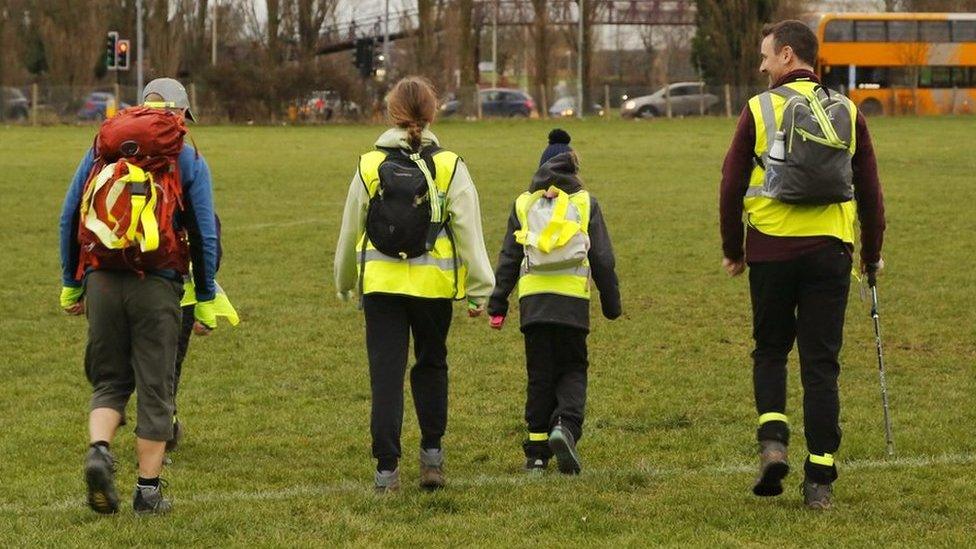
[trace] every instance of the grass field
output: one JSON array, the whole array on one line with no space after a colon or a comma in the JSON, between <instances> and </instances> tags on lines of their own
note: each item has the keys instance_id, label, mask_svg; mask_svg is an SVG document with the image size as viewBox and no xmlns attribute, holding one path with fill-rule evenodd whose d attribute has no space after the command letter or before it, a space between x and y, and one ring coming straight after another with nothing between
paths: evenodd
<instances>
[{"instance_id":1,"label":"grass field","mask_svg":"<svg viewBox=\"0 0 976 549\"><path fill-rule=\"evenodd\" d=\"M524 375L522 341L513 317L501 334L488 329L486 320L470 321L458 306L450 339L451 403L446 447L450 487L432 496L416 488L418 432L409 402L404 431L403 492L390 498L372 495L368 431L369 396L361 313L336 301L330 272L342 205L358 154L370 147L381 127L268 128L194 127L193 136L212 167L226 253L219 278L242 313L243 325L194 342L186 364L180 407L188 438L165 473L176 510L167 518L136 519L128 506L135 475L133 433L127 427L115 444L124 511L113 517L97 517L85 507L81 468L86 442L87 383L82 370L85 320L63 316L58 307L57 219L67 182L94 133L92 127L0 128L0 303L0 546L263 545L507 546L574 545L786 546L969 545L976 512L976 319L973 282L976 188L975 119L872 119L887 204L886 270L880 287L897 455L886 461L869 305L852 288L841 379L843 440L835 509L822 514L805 511L797 492L804 453L797 369L791 362L790 407L795 439L788 493L762 502L749 494L755 458L747 280L729 280L721 270L717 218L718 173L734 122L721 119L638 122L568 122L589 188L600 200L615 242L626 316L612 323L596 318L590 340L591 359L587 433L580 446L586 470L579 478L526 479L520 472ZM496 257L510 203L530 180L551 122L454 123L435 128L446 146L464 155L480 191L490 256Z\"/></svg>"}]
</instances>

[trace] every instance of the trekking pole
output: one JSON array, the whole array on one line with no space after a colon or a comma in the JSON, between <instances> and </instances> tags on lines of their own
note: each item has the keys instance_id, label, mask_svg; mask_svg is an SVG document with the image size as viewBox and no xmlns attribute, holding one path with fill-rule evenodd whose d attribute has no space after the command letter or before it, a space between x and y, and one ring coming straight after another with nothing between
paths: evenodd
<instances>
[{"instance_id":1,"label":"trekking pole","mask_svg":"<svg viewBox=\"0 0 976 549\"><path fill-rule=\"evenodd\" d=\"M889 412L889 408L882 342L881 335L880 322L878 310L877 277L877 267L869 266L867 270L868 285L871 292L872 301L871 316L873 320L876 339L876 343L881 393L883 408L885 430L887 454L890 457L894 455L894 448L891 422Z\"/></svg>"}]
</instances>

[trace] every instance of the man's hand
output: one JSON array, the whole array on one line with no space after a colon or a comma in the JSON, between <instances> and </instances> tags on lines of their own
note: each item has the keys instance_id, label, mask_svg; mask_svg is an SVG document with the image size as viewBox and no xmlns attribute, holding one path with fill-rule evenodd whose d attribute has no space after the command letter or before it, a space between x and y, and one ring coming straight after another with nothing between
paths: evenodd
<instances>
[{"instance_id":1,"label":"man's hand","mask_svg":"<svg viewBox=\"0 0 976 549\"><path fill-rule=\"evenodd\" d=\"M501 330L504 324L506 318L505 315L491 315L489 324L492 329L497 330Z\"/></svg>"},{"instance_id":2,"label":"man's hand","mask_svg":"<svg viewBox=\"0 0 976 549\"><path fill-rule=\"evenodd\" d=\"M730 277L735 277L741 275L745 270L745 263L744 259L732 260L726 257L722 262L722 266Z\"/></svg>"},{"instance_id":3,"label":"man's hand","mask_svg":"<svg viewBox=\"0 0 976 549\"><path fill-rule=\"evenodd\" d=\"M478 317L485 311L485 306L484 301L468 300L468 316L472 318Z\"/></svg>"},{"instance_id":4,"label":"man's hand","mask_svg":"<svg viewBox=\"0 0 976 549\"><path fill-rule=\"evenodd\" d=\"M193 330L196 335L208 335L212 330L216 328L216 313L214 305L214 300L197 302L194 307L194 315L195 321Z\"/></svg>"},{"instance_id":5,"label":"man's hand","mask_svg":"<svg viewBox=\"0 0 976 549\"><path fill-rule=\"evenodd\" d=\"M878 273L884 269L885 264L883 258L879 257L879 261L876 263L870 263L872 264L865 263L862 258L860 265L860 272L865 274L871 272Z\"/></svg>"},{"instance_id":6,"label":"man's hand","mask_svg":"<svg viewBox=\"0 0 976 549\"><path fill-rule=\"evenodd\" d=\"M85 310L85 306L83 296L85 291L80 287L73 287L63 286L61 292L59 299L60 305L65 312L70 315L76 316L84 314Z\"/></svg>"}]
</instances>

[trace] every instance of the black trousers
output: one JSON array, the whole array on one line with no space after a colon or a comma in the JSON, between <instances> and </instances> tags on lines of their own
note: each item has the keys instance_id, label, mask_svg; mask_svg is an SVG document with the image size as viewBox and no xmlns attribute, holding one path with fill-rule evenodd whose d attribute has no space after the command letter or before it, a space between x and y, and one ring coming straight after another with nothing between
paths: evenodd
<instances>
[{"instance_id":1,"label":"black trousers","mask_svg":"<svg viewBox=\"0 0 976 549\"><path fill-rule=\"evenodd\" d=\"M555 324L532 324L523 329L524 334L528 383L525 410L525 418L531 438L523 444L526 457L548 459L551 455L547 442L543 440L532 440L531 434L548 433L558 423L569 430L577 441L582 437L586 398L588 358L586 338L588 334L586 330Z\"/></svg>"},{"instance_id":2,"label":"black trousers","mask_svg":"<svg viewBox=\"0 0 976 549\"><path fill-rule=\"evenodd\" d=\"M753 377L757 412L761 415L769 412L786 413L787 357L796 339L799 353L800 372L803 389L804 430L809 453L814 455L833 454L840 446L838 379L840 368L839 361L852 264L851 252L839 241L790 261L750 264L749 276L753 311L753 336L755 341ZM769 421L758 427L758 440L789 441L789 426L781 421ZM831 483L837 476L836 467L813 464L808 458L804 467L810 481Z\"/></svg>"},{"instance_id":3,"label":"black trousers","mask_svg":"<svg viewBox=\"0 0 976 549\"><path fill-rule=\"evenodd\" d=\"M175 379L173 384L174 400L174 407L179 384L181 378L182 366L188 351L193 328L195 322L194 311L194 305L182 307L182 314L180 330L177 350L175 370ZM174 408L174 416L176 413L176 408Z\"/></svg>"},{"instance_id":4,"label":"black trousers","mask_svg":"<svg viewBox=\"0 0 976 549\"><path fill-rule=\"evenodd\" d=\"M385 294L367 294L363 298L366 328L366 340L372 396L371 419L372 452L382 469L394 467L401 454L400 439L403 418L404 382L411 333L413 335L415 363L410 372L411 389L422 437L421 445L423 449L439 448L447 425L448 381L446 341L452 318L452 301L448 299L427 299Z\"/></svg>"}]
</instances>

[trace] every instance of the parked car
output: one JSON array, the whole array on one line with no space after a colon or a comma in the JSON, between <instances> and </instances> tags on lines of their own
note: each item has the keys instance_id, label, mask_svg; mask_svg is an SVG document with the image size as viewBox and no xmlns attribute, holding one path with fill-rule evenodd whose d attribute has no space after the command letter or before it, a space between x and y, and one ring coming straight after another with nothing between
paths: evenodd
<instances>
[{"instance_id":1,"label":"parked car","mask_svg":"<svg viewBox=\"0 0 976 549\"><path fill-rule=\"evenodd\" d=\"M535 104L531 96L520 90L503 88L493 88L478 91L481 104L482 115L488 117L531 117L535 110ZM441 104L441 116L451 116L457 113L459 102L455 99L450 99Z\"/></svg>"},{"instance_id":2,"label":"parked car","mask_svg":"<svg viewBox=\"0 0 976 549\"><path fill-rule=\"evenodd\" d=\"M115 100L114 94L107 92L92 92L86 99L84 104L77 114L78 118L85 120L104 120L106 117L106 108L108 103ZM119 102L117 108L120 110L131 106L124 102Z\"/></svg>"},{"instance_id":3,"label":"parked car","mask_svg":"<svg viewBox=\"0 0 976 549\"><path fill-rule=\"evenodd\" d=\"M0 108L2 108L2 118L5 120L25 120L29 115L30 104L27 98L21 90L13 87L2 87L0 90Z\"/></svg>"},{"instance_id":4,"label":"parked car","mask_svg":"<svg viewBox=\"0 0 976 549\"><path fill-rule=\"evenodd\" d=\"M576 115L576 97L568 96L556 100L550 107L548 112L550 117L572 117ZM593 104L590 111L602 117L605 113L603 107L599 104Z\"/></svg>"},{"instance_id":5,"label":"parked car","mask_svg":"<svg viewBox=\"0 0 976 549\"><path fill-rule=\"evenodd\" d=\"M672 114L677 116L694 115L700 114L704 101L704 112L708 113L719 101L718 97L709 93L702 93L704 88L702 83L696 82L681 82L671 84L650 95L632 98L624 102L621 111L621 116L625 118L649 118L667 115L667 95L670 94L671 110Z\"/></svg>"}]
</instances>

